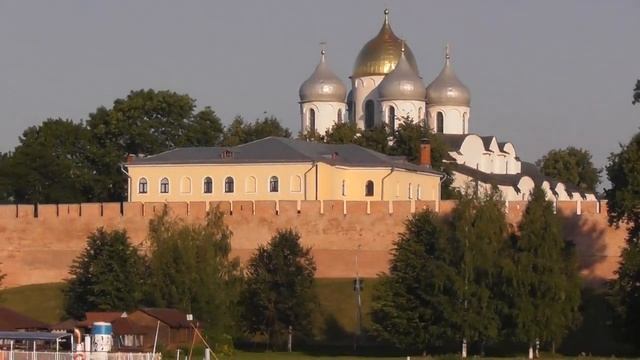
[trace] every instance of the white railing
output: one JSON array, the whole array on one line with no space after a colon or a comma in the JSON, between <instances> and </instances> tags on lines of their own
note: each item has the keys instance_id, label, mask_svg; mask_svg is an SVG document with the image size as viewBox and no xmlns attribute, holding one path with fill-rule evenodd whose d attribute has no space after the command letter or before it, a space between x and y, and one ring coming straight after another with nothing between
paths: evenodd
<instances>
[{"instance_id":1,"label":"white railing","mask_svg":"<svg viewBox=\"0 0 640 360\"><path fill-rule=\"evenodd\" d=\"M62 352L23 351L19 350L10 351L6 350L0 350L0 360L160 360L162 356L158 353L155 354L155 359L152 353L126 353L122 352L106 353L74 352L76 353Z\"/></svg>"}]
</instances>

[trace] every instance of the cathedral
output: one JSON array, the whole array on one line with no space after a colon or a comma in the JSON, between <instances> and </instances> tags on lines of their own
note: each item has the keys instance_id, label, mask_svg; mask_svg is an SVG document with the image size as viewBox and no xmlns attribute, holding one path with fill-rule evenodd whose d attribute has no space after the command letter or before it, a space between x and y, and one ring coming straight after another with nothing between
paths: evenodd
<instances>
[{"instance_id":1,"label":"cathedral","mask_svg":"<svg viewBox=\"0 0 640 360\"><path fill-rule=\"evenodd\" d=\"M470 120L471 100L470 91L458 78L453 69L449 47L445 51L443 68L437 77L426 86L419 73L417 62L408 44L394 34L389 21L389 11L385 9L383 25L377 35L363 46L356 59L351 77L351 88L348 92L344 82L330 69L326 59L326 51L322 49L319 63L309 78L302 83L299 90L301 133L313 131L322 134L336 123L349 122L364 130L384 125L392 130L402 121L424 122L432 132L439 134L449 149L447 159L453 170L453 186L460 188L471 186L486 189L496 185L502 192L505 200L527 200L531 191L536 184L546 191L548 199L553 201L564 200L595 200L594 194L585 193L570 185L544 176L534 164L522 161L517 155L515 146L511 143L498 141L496 137L478 135L470 132Z\"/></svg>"}]
</instances>

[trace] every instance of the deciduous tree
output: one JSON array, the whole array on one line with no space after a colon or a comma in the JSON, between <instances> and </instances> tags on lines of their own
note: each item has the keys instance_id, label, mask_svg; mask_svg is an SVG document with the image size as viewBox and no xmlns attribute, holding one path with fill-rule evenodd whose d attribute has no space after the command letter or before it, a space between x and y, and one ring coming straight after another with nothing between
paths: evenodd
<instances>
[{"instance_id":1,"label":"deciduous tree","mask_svg":"<svg viewBox=\"0 0 640 360\"><path fill-rule=\"evenodd\" d=\"M573 185L584 191L595 193L599 180L600 170L595 167L592 161L592 156L588 150L575 148L570 146L565 149L555 149L550 151L535 163L543 174L550 177Z\"/></svg>"},{"instance_id":2,"label":"deciduous tree","mask_svg":"<svg viewBox=\"0 0 640 360\"><path fill-rule=\"evenodd\" d=\"M240 298L244 327L248 333L265 335L268 341L267 347L280 344L282 337L290 326L297 333L306 334L310 332L313 294L312 289L316 267L310 248L306 248L300 245L300 234L291 229L278 231L271 239L267 245L260 245L249 261L246 270L246 284Z\"/></svg>"},{"instance_id":3,"label":"deciduous tree","mask_svg":"<svg viewBox=\"0 0 640 360\"><path fill-rule=\"evenodd\" d=\"M188 224L177 218L172 218L166 209L150 222L148 240L150 256L149 265L148 302L154 306L177 308L193 314L198 319L204 322L208 334L217 345L228 345L234 332L237 310L235 303L240 280L239 259L230 257L231 247L231 232L223 220L223 213L216 208L210 211L204 224Z\"/></svg>"},{"instance_id":4,"label":"deciduous tree","mask_svg":"<svg viewBox=\"0 0 640 360\"><path fill-rule=\"evenodd\" d=\"M70 318L81 319L87 311L126 311L134 309L139 306L143 297L145 280L145 260L131 243L125 230L118 230L108 231L103 228L99 228L89 235L86 246L82 253L74 260L69 272L71 276L67 281L67 286L64 291L65 312Z\"/></svg>"},{"instance_id":5,"label":"deciduous tree","mask_svg":"<svg viewBox=\"0 0 640 360\"><path fill-rule=\"evenodd\" d=\"M608 201L608 215L610 223L617 226L622 225L628 226L626 245L622 252L620 266L616 273L618 277L612 284L614 295L626 334L633 339L637 339L637 335L640 331L640 133L637 133L628 144L622 145L619 152L611 154L609 158L609 163L606 168L608 178L611 184L611 188L604 190Z\"/></svg>"},{"instance_id":6,"label":"deciduous tree","mask_svg":"<svg viewBox=\"0 0 640 360\"><path fill-rule=\"evenodd\" d=\"M528 343L531 348L537 340L553 344L559 343L569 330L578 325L579 320L580 288L576 261L573 249L573 244L564 240L558 216L553 212L553 204L545 199L546 193L539 187L535 187L519 227L519 233L515 242L513 289L511 298L515 339Z\"/></svg>"}]
</instances>

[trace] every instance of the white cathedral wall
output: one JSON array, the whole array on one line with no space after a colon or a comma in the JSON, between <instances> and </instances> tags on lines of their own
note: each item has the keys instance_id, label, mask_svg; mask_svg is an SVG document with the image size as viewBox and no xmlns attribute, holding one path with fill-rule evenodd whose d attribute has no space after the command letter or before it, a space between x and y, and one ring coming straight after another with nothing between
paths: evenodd
<instances>
[{"instance_id":1,"label":"white cathedral wall","mask_svg":"<svg viewBox=\"0 0 640 360\"><path fill-rule=\"evenodd\" d=\"M382 121L389 126L389 111L391 106L395 107L396 126L407 118L415 122L424 121L424 117L425 101L399 100L381 100L380 104L382 108Z\"/></svg>"},{"instance_id":2,"label":"white cathedral wall","mask_svg":"<svg viewBox=\"0 0 640 360\"><path fill-rule=\"evenodd\" d=\"M374 114L374 123L377 125L381 124L381 110L377 100L377 94L375 91L377 87L385 76L377 75L375 76L366 76L352 79L353 105L354 114L353 118L358 128L364 129L365 125L365 102L368 100L373 100L375 108Z\"/></svg>"},{"instance_id":3,"label":"white cathedral wall","mask_svg":"<svg viewBox=\"0 0 640 360\"><path fill-rule=\"evenodd\" d=\"M322 134L333 126L337 122L343 122L346 118L346 104L339 102L308 102L300 104L301 118L301 128L305 132L310 131L310 109L315 110L315 126L318 133Z\"/></svg>"},{"instance_id":4,"label":"white cathedral wall","mask_svg":"<svg viewBox=\"0 0 640 360\"><path fill-rule=\"evenodd\" d=\"M437 131L436 127L437 115L438 112L442 112L444 116L444 124L443 133L448 134L465 134L469 133L469 120L470 108L465 106L451 106L427 105L427 123L430 129L435 132Z\"/></svg>"}]
</instances>

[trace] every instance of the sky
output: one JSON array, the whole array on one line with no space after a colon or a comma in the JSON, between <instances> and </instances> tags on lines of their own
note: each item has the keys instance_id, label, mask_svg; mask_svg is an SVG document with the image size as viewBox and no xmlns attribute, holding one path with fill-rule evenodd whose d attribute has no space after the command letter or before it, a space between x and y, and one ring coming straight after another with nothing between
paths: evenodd
<instances>
[{"instance_id":1,"label":"sky","mask_svg":"<svg viewBox=\"0 0 640 360\"><path fill-rule=\"evenodd\" d=\"M471 89L470 131L483 135L495 135L499 141L512 141L522 160L534 161L552 149L573 146L589 149L598 168L606 164L606 157L640 129L640 105L632 106L632 90L640 74L640 43L637 36L640 23L640 1L575 1L463 1L293 0L165 1L161 0L57 1L0 0L0 151L12 151L24 129L56 116L80 121L101 105L107 106L136 89L167 89L195 97L198 107L211 106L226 124L238 114L251 121L266 114L275 116L295 134L299 131L298 87L310 75L319 60L320 42L326 42L328 64L347 83L359 50L381 27L384 9L389 7L392 30L411 47L426 85L434 79L442 68L445 43L451 44L453 66L459 78Z\"/></svg>"}]
</instances>

